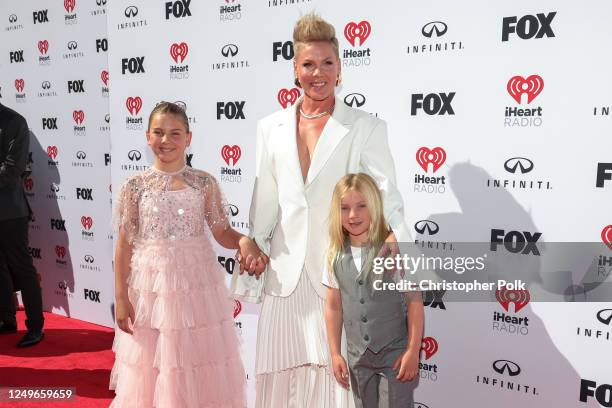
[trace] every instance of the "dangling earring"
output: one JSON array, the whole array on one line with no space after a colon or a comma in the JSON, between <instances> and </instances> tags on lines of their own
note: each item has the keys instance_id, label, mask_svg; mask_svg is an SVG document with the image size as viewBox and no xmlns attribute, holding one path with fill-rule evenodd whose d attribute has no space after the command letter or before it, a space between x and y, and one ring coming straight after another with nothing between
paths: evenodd
<instances>
[{"instance_id":1,"label":"dangling earring","mask_svg":"<svg viewBox=\"0 0 612 408\"><path fill-rule=\"evenodd\" d=\"M336 86L338 86L342 83L342 79L341 74L339 74L336 80Z\"/></svg>"},{"instance_id":2,"label":"dangling earring","mask_svg":"<svg viewBox=\"0 0 612 408\"><path fill-rule=\"evenodd\" d=\"M298 88L302 88L301 84L298 78L297 77L296 75L294 82L294 83Z\"/></svg>"}]
</instances>

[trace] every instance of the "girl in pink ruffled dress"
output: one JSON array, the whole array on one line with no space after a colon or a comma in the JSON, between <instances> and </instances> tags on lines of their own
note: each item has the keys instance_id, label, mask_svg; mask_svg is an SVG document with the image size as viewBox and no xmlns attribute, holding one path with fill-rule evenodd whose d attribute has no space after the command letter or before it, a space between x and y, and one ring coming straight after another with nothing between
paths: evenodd
<instances>
[{"instance_id":1,"label":"girl in pink ruffled dress","mask_svg":"<svg viewBox=\"0 0 612 408\"><path fill-rule=\"evenodd\" d=\"M117 326L113 348L116 359L111 373L110 386L117 395L110 406L119 408L246 407L245 376L232 314L234 302L229 298L224 276L210 241L210 235L225 248L237 248L262 271L267 261L253 241L230 227L222 194L216 181L210 174L185 166L185 150L192 140L186 113L176 104L163 102L154 109L149 119L147 141L155 156L155 162L151 168L128 179L123 185L115 208L114 223L117 240L115 260L115 309Z\"/></svg>"}]
</instances>

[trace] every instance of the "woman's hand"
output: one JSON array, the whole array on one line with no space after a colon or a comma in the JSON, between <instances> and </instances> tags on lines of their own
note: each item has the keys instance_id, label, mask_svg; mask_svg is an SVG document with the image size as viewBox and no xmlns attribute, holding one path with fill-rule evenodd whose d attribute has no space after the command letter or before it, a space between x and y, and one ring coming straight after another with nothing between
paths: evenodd
<instances>
[{"instance_id":1,"label":"woman's hand","mask_svg":"<svg viewBox=\"0 0 612 408\"><path fill-rule=\"evenodd\" d=\"M237 251L236 258L240 264L240 273L242 274L246 270L251 275L255 274L258 277L264 272L267 266L269 259L267 255L263 253L253 240L248 237L244 236L239 240L239 250Z\"/></svg>"},{"instance_id":2,"label":"woman's hand","mask_svg":"<svg viewBox=\"0 0 612 408\"><path fill-rule=\"evenodd\" d=\"M344 358L339 354L333 356L331 361L334 375L336 380L342 387L346 389L350 389L349 380L349 372L347 364Z\"/></svg>"},{"instance_id":3,"label":"woman's hand","mask_svg":"<svg viewBox=\"0 0 612 408\"><path fill-rule=\"evenodd\" d=\"M123 331L129 334L134 334L132 329L134 322L135 318L135 314L134 309L130 301L127 297L123 297L116 300L115 309L115 319L119 328Z\"/></svg>"},{"instance_id":4,"label":"woman's hand","mask_svg":"<svg viewBox=\"0 0 612 408\"><path fill-rule=\"evenodd\" d=\"M400 382L412 381L417 378L419 369L418 367L419 357L419 352L409 349L397 358L392 367L392 370L396 371L399 367L399 371L396 377Z\"/></svg>"}]
</instances>

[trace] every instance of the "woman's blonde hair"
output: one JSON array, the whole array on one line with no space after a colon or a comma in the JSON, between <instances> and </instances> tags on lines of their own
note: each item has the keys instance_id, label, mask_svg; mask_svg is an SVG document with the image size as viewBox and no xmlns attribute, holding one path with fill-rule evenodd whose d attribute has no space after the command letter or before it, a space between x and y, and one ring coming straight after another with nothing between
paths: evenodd
<instances>
[{"instance_id":1,"label":"woman's blonde hair","mask_svg":"<svg viewBox=\"0 0 612 408\"><path fill-rule=\"evenodd\" d=\"M336 184L333 192L328 222L329 222L329 235L330 241L327 256L326 263L329 274L333 277L335 273L333 265L335 261L345 249L344 244L346 237L346 233L342 225L341 204L342 199L349 191L356 191L363 195L370 215L371 222L366 237L367 245L371 247L378 248L382 245L389 234L389 228L384 216L384 208L381 194L375 180L370 176L364 173L349 173L342 177Z\"/></svg>"},{"instance_id":2,"label":"woman's blonde hair","mask_svg":"<svg viewBox=\"0 0 612 408\"><path fill-rule=\"evenodd\" d=\"M329 42L332 46L338 58L339 58L339 43L335 33L334 27L314 12L310 12L299 19L294 27L293 36L293 42L294 54L297 56L302 49L307 43L317 41Z\"/></svg>"}]
</instances>

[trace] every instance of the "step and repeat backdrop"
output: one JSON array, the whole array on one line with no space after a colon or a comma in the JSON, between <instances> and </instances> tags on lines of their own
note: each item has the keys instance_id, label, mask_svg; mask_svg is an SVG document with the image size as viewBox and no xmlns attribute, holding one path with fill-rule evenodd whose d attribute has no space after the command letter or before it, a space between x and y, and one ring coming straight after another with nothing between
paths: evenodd
<instances>
[{"instance_id":1,"label":"step and repeat backdrop","mask_svg":"<svg viewBox=\"0 0 612 408\"><path fill-rule=\"evenodd\" d=\"M583 3L553 1L497 3L476 0L460 4L448 0L429 3L352 1L337 2L278 0L143 1L70 0L1 4L0 102L24 114L32 131L33 174L24 184L37 217L31 227L31 250L43 281L47 309L112 327L113 283L110 213L112 192L128 177L151 166L153 159L144 139L149 112L161 101L174 101L185 107L194 138L187 156L188 163L217 177L227 198L234 228L246 234L255 163L255 127L258 119L294 104L302 91L293 84L291 33L295 22L303 14L314 9L335 26L339 40L343 82L337 92L340 101L386 120L408 224L419 243L453 251L452 242L505 242L526 250L516 256L537 257L527 244L547 242L589 242L612 245L612 115L611 3L602 0ZM525 290L499 295L497 302L475 303L449 302L443 292L430 293L426 302L426 326L414 407L429 408L453 406L612 407L612 303L536 302L542 288L535 285ZM258 306L236 302L234 314L252 397ZM584 279L570 278L558 300L589 300ZM595 280L610 281L612 251L602 244ZM228 271L228 283L234 266L233 253L217 246L219 263Z\"/></svg>"}]
</instances>

